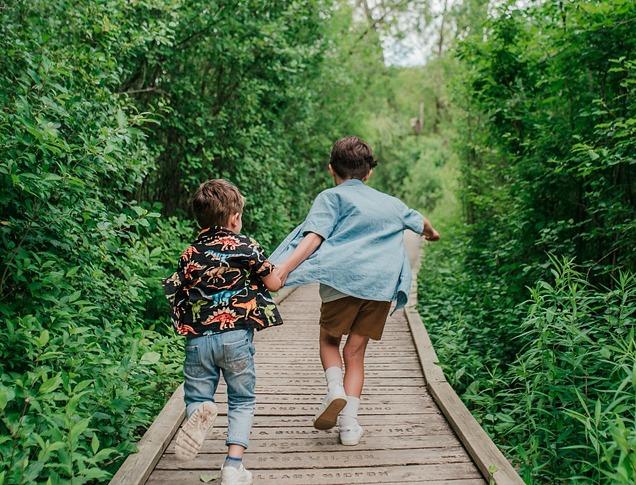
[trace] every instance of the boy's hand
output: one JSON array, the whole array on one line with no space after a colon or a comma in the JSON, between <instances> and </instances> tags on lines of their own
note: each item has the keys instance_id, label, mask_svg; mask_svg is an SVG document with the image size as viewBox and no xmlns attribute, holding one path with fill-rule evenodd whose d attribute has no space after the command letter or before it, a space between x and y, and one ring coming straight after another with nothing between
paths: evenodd
<instances>
[{"instance_id":1,"label":"boy's hand","mask_svg":"<svg viewBox=\"0 0 636 485\"><path fill-rule=\"evenodd\" d=\"M425 219L424 226L423 236L425 240L430 241L437 241L440 239L440 235L438 231L433 228L429 221Z\"/></svg>"},{"instance_id":2,"label":"boy's hand","mask_svg":"<svg viewBox=\"0 0 636 485\"><path fill-rule=\"evenodd\" d=\"M440 239L440 235L438 231L433 228L432 229L430 233L425 233L424 236L425 240L430 241L437 241Z\"/></svg>"},{"instance_id":3,"label":"boy's hand","mask_svg":"<svg viewBox=\"0 0 636 485\"><path fill-rule=\"evenodd\" d=\"M281 265L280 266L276 266L274 269L274 273L276 274L280 281L282 287L284 286L289 273L285 266Z\"/></svg>"}]
</instances>

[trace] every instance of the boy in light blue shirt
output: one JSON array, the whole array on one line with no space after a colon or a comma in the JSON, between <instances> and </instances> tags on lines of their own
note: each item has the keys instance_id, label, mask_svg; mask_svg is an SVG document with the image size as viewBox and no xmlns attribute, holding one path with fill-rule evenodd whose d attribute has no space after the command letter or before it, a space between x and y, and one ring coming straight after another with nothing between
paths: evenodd
<instances>
[{"instance_id":1,"label":"boy in light blue shirt","mask_svg":"<svg viewBox=\"0 0 636 485\"><path fill-rule=\"evenodd\" d=\"M370 146L357 137L345 137L333 145L328 169L336 186L322 192L317 196L305 221L286 238L270 257L281 279L288 287L319 281L322 303L320 321L320 354L327 381L327 394L314 420L316 429L330 429L338 423L340 440L343 445L357 445L364 432L356 419L364 380L364 356L369 339L380 340L392 301L396 301L396 309L405 306L411 283L411 271L403 240L405 230L409 229L432 241L439 240L439 234L423 216L396 198L369 187L365 183L376 165ZM339 347L341 339L347 333L348 337L341 357ZM343 376L343 357L346 371Z\"/></svg>"}]
</instances>

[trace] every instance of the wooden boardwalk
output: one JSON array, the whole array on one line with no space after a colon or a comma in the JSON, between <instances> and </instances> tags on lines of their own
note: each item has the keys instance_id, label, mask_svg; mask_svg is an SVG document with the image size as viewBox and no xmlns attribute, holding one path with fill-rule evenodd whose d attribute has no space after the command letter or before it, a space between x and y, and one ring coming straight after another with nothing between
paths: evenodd
<instances>
[{"instance_id":1,"label":"wooden boardwalk","mask_svg":"<svg viewBox=\"0 0 636 485\"><path fill-rule=\"evenodd\" d=\"M318 354L318 320L320 301L316 285L300 288L288 295L280 305L285 325L256 334L257 403L250 445L244 460L246 467L254 473L254 484L298 485L309 484L445 484L462 485L487 483L485 476L494 483L523 484L516 473L461 403L443 377L424 327L413 309L397 312L388 320L382 342L370 342L367 354L367 372L359 419L366 432L359 446L346 447L339 444L337 430L319 431L314 429L311 421L325 392L325 381ZM140 451L127 460L113 479L112 484L199 484L217 475L225 455L224 436L227 423L225 386L221 384L217 396L220 414L200 453L195 460L185 463L177 461L174 454L174 435L184 417L182 388L178 389L140 443Z\"/></svg>"}]
</instances>

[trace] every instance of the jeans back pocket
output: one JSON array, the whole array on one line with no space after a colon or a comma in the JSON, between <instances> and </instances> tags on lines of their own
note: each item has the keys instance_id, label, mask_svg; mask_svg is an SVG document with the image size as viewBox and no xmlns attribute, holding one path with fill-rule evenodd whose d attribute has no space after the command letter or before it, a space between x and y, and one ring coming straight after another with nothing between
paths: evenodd
<instances>
[{"instance_id":1,"label":"jeans back pocket","mask_svg":"<svg viewBox=\"0 0 636 485\"><path fill-rule=\"evenodd\" d=\"M202 377L205 373L205 369L202 363L199 346L197 345L185 345L185 353L184 374L188 377L192 377L197 378Z\"/></svg>"},{"instance_id":2,"label":"jeans back pocket","mask_svg":"<svg viewBox=\"0 0 636 485\"><path fill-rule=\"evenodd\" d=\"M252 342L247 338L233 342L223 343L225 368L232 373L240 373L245 371L252 363L253 359Z\"/></svg>"}]
</instances>

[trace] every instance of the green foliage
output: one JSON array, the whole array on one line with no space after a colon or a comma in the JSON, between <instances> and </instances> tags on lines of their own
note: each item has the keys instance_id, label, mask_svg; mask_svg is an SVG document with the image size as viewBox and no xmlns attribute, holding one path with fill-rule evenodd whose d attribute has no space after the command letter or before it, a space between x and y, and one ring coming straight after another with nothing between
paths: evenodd
<instances>
[{"instance_id":1,"label":"green foliage","mask_svg":"<svg viewBox=\"0 0 636 485\"><path fill-rule=\"evenodd\" d=\"M0 425L0 481L4 483L31 483L48 479L53 483L81 483L107 479L115 463L132 450L135 437L150 420L177 379L175 341L143 325L146 307L157 294L153 287L165 270L161 263L178 255L179 241L192 229L182 223L158 219L157 209L130 199L152 162L143 129L148 119L113 94L115 61L108 53L78 39L86 34L81 10L66 16L58 4L16 4L3 10L1 42L2 48L0 91L0 189L0 314L2 318L0 393L1 420ZM166 358L159 362L147 357L160 352Z\"/></svg>"},{"instance_id":2,"label":"green foliage","mask_svg":"<svg viewBox=\"0 0 636 485\"><path fill-rule=\"evenodd\" d=\"M322 34L330 20L322 4L254 1L235 6L195 2L113 0L105 2L17 1L4 6L0 23L0 103L0 313L4 328L0 346L0 483L82 483L107 481L180 380L181 344L167 324L167 307L159 282L170 270L195 229L188 218L165 217L173 213L183 215L191 189L207 178L220 175L237 183L247 197L246 230L269 247L289 230L324 183L324 157L338 127L331 124L332 113L320 117L318 91L324 58Z\"/></svg>"},{"instance_id":3,"label":"green foliage","mask_svg":"<svg viewBox=\"0 0 636 485\"><path fill-rule=\"evenodd\" d=\"M609 2L567 2L505 12L491 22L491 33L487 38L469 39L460 46L459 55L467 69L463 99L468 109L460 141L463 154L464 200L473 232L472 246L486 258L495 258L500 269L517 289L545 274L546 251L573 257L591 267L593 277L606 282L621 268L635 268L636 225L635 218L636 167L634 163L636 114L636 38L632 24L636 14L634 2L614 0ZM523 272L518 270L519 262L524 264Z\"/></svg>"},{"instance_id":4,"label":"green foliage","mask_svg":"<svg viewBox=\"0 0 636 485\"><path fill-rule=\"evenodd\" d=\"M449 258L444 249L432 248L425 258L426 271L420 276L420 309L447 376L485 428L514 461L527 483L553 483L569 481L580 483L616 483L631 484L636 473L636 340L636 279L633 274L621 274L612 289L593 287L569 260L551 259L551 282L540 280L531 291L531 299L509 312L495 297L498 288L488 287L465 271L457 257L458 251ZM500 344L511 340L519 350L514 357L506 356ZM497 332L508 336L503 339Z\"/></svg>"},{"instance_id":5,"label":"green foliage","mask_svg":"<svg viewBox=\"0 0 636 485\"><path fill-rule=\"evenodd\" d=\"M322 117L318 110L320 99L316 91L324 55L323 26L329 14L321 2L253 1L213 5L207 1L179 2L159 2L160 6L140 7L133 12L105 9L111 22L136 37L120 55L122 70L120 91L128 95L140 111L154 113L159 122L148 134L148 143L156 154L156 167L144 181L143 194L148 199L162 201L166 214L187 209L189 196L204 179L219 177L228 178L237 184L247 197L245 220L247 232L256 236L263 245L270 247L305 214L309 200L326 181L324 158L328 147L322 133ZM151 21L151 28L136 31L133 27Z\"/></svg>"},{"instance_id":6,"label":"green foliage","mask_svg":"<svg viewBox=\"0 0 636 485\"><path fill-rule=\"evenodd\" d=\"M517 466L527 483L633 483L636 475L635 430L636 414L635 277L636 215L634 158L636 117L634 3L621 0L547 3L518 8L505 7L487 22L485 31L461 41L456 51L461 65L449 82L452 87L452 124L450 138L459 163L462 218L443 227L443 242L428 249L420 283L420 309L448 378L478 419Z\"/></svg>"},{"instance_id":7,"label":"green foliage","mask_svg":"<svg viewBox=\"0 0 636 485\"><path fill-rule=\"evenodd\" d=\"M422 311L449 379L529 481L630 482L636 468L634 454L634 293L636 108L635 7L630 0L543 2L520 8L506 7L486 22L488 1L465 0L444 11L437 41L439 52L424 68L390 68L383 63L382 36L400 27L400 13L422 11L424 28L434 30L429 3L389 2L385 26L377 19L358 20L349 1L296 2L253 0L231 3L181 0L52 2L19 0L3 6L0 24L0 275L0 313L4 327L0 348L0 483L82 483L107 481L180 379L181 343L166 326L166 305L159 284L194 231L187 213L191 190L208 177L227 177L246 194L245 230L270 249L303 216L314 195L326 186L328 149L336 138L355 133L370 141L381 161L371 182L428 213L442 215L443 243L427 252L428 264L420 282ZM456 221L458 199L466 226ZM452 57L443 50L460 42ZM455 195L457 173L461 173L460 191Z\"/></svg>"}]
</instances>

